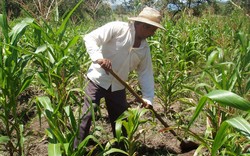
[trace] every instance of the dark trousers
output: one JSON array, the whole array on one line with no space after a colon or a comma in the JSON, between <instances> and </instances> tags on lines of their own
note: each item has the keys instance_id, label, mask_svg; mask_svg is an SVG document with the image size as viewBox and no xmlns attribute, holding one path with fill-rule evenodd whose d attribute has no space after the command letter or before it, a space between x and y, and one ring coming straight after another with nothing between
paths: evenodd
<instances>
[{"instance_id":1,"label":"dark trousers","mask_svg":"<svg viewBox=\"0 0 250 156\"><path fill-rule=\"evenodd\" d=\"M91 81L89 81L87 85L85 90L84 105L82 109L83 113L83 115L81 119L81 123L79 129L79 135L75 138L74 142L74 146L76 149L78 145L89 133L90 128L92 119L92 114L90 109L91 105L94 106L93 104L94 104L98 106L100 105L100 100L101 98L105 98L106 105L109 116L110 122L111 122L112 130L114 136L115 138L115 121L122 113L128 109L128 105L126 99L126 94L125 89L113 92L111 92L111 87L107 90L95 84Z\"/></svg>"}]
</instances>

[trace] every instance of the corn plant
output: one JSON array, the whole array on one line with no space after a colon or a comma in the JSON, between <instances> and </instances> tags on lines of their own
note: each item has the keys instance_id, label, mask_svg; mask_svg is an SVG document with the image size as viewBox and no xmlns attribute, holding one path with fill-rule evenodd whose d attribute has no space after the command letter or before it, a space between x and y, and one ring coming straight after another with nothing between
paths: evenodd
<instances>
[{"instance_id":1,"label":"corn plant","mask_svg":"<svg viewBox=\"0 0 250 156\"><path fill-rule=\"evenodd\" d=\"M218 155L239 155L247 152L248 146L250 142L249 137L250 129L250 125L247 120L249 119L250 102L236 94L229 91L223 90L215 90L210 92L201 98L197 106L193 116L189 124L189 128L198 116L202 111L207 112L204 108L205 104L212 105L215 107L221 107L220 109L226 110L227 107L234 108L241 111L241 115L230 114L227 119L223 121L217 131L216 131L214 139L204 139L203 143L199 149L195 152L199 153L202 147L206 147L213 156ZM234 129L229 128L230 124Z\"/></svg>"},{"instance_id":2,"label":"corn plant","mask_svg":"<svg viewBox=\"0 0 250 156\"><path fill-rule=\"evenodd\" d=\"M229 141L218 144L216 142L218 137L218 133L223 128L228 127L228 123L233 116L247 117L249 113L244 113L239 110L248 110L249 103L245 101L242 104L242 97L247 97L249 90L249 79L247 75L249 75L249 61L244 60L249 57L249 44L247 41L248 36L243 34L240 32L235 35L235 43L237 47L234 51L230 49L231 56L227 54L230 53L225 49L217 48L212 51L208 57L206 67L202 70L204 70L201 81L203 81L203 83L196 84L196 88L190 89L195 91L199 95L207 97L213 100L208 105L204 106L207 100L206 98L200 98L198 105L192 105L197 108L195 115L202 110L207 118L207 127L204 138L207 142L206 147L214 154L217 149L221 147L223 150L220 149L220 155L223 151L234 153L231 151L235 151L236 155L242 152L244 147L238 146L232 146L239 138L243 137L237 133L233 131L226 131L228 136ZM230 93L233 92L241 96L237 96ZM249 140L245 140L247 141L242 144L247 144ZM213 90L224 90L217 92ZM191 121L191 123L193 122L194 116ZM228 148L224 148L225 145Z\"/></svg>"},{"instance_id":3,"label":"corn plant","mask_svg":"<svg viewBox=\"0 0 250 156\"><path fill-rule=\"evenodd\" d=\"M81 0L62 20L62 22L58 21L54 26L44 21L35 24L36 30L35 35L37 40L36 41L37 46L34 53L36 57L35 58L34 66L37 70L36 78L36 82L45 92L43 97L37 97L37 106L38 104L40 119L43 114L46 118L50 126L47 130L49 138L49 155L59 154L68 155L74 155L76 154L73 148L73 141L77 131L78 123L72 113L70 106L77 105L81 107L81 97L84 93L83 90L84 86L78 86L77 80L79 80L77 76L80 69L80 61L84 53L83 44L79 40L80 34L70 37L67 30L70 18L73 13L84 0ZM76 48L73 46L77 45Z\"/></svg>"},{"instance_id":4,"label":"corn plant","mask_svg":"<svg viewBox=\"0 0 250 156\"><path fill-rule=\"evenodd\" d=\"M214 89L221 89L230 91L234 91L242 96L246 96L249 89L249 80L248 76L249 70L249 63L244 60L249 57L249 49L245 47L247 46L242 44L243 45L239 45L244 49L239 53L237 48L232 56L234 57L229 61L225 61L228 60L227 55L227 51L218 48L209 55L207 65L204 70L203 81L208 83L203 83L197 84L196 92L199 94L203 94L200 88L204 88L204 91L208 93ZM231 113L236 113L238 112L231 108L222 111L219 106L215 108L208 105L207 110L207 115L210 125L207 126L214 128L211 133L213 138L215 133L218 129L222 121L226 120L228 115ZM242 39L243 33L239 33ZM205 79L207 75L209 79Z\"/></svg>"},{"instance_id":5,"label":"corn plant","mask_svg":"<svg viewBox=\"0 0 250 156\"><path fill-rule=\"evenodd\" d=\"M57 123L54 123L54 121L57 121L58 116L55 115L55 109L48 96L41 96L36 98L36 100L38 104L38 113L41 115L45 116L48 122L49 126L49 127L46 131L47 134L49 138L48 150L48 154L49 156L60 155L81 156L82 155L91 155L94 151L94 150L98 148L100 149L100 153L104 151L104 148L95 136L90 134L80 143L76 149L72 149L72 144L74 140L74 137L78 127L77 120L73 111L70 106L65 106L61 111L66 114L67 120L61 121L63 123L60 123L65 125L64 130L59 129ZM89 140L93 140L96 144L90 151L86 148L89 141ZM93 114L93 122L95 122L95 118ZM89 111L94 111L92 107Z\"/></svg>"},{"instance_id":6,"label":"corn plant","mask_svg":"<svg viewBox=\"0 0 250 156\"><path fill-rule=\"evenodd\" d=\"M152 52L152 56L154 65L154 72L156 76L155 79L156 84L160 86L158 88L156 91L156 96L161 100L163 104L162 105L165 110L168 110L170 107L172 102L177 99L178 95L181 91L181 85L185 79L187 75L187 73L185 73L185 69L180 69L185 66L186 66L185 62L176 55L174 51L169 51L168 48L168 42L169 42L168 38L162 36L170 35L163 32L158 32L156 36L151 38L149 41Z\"/></svg>"},{"instance_id":7,"label":"corn plant","mask_svg":"<svg viewBox=\"0 0 250 156\"><path fill-rule=\"evenodd\" d=\"M24 155L24 142L25 140L23 134L24 130L23 119L24 114L19 114L17 110L18 108L18 97L30 84L34 76L33 72L26 73L25 70L32 59L33 55L29 50L22 47L21 39L25 36L26 31L30 25L32 25L34 19L27 18L18 23L10 30L7 20L6 13L0 15L0 25L2 29L3 35L0 40L0 93L0 132L1 130L0 139L0 143L5 145L5 150L7 150L10 156L17 155Z\"/></svg>"},{"instance_id":8,"label":"corn plant","mask_svg":"<svg viewBox=\"0 0 250 156\"><path fill-rule=\"evenodd\" d=\"M250 151L249 147L250 139L249 141L250 129L250 123L245 119L239 116L229 119L224 121L221 126L216 135L212 148L211 155L213 156L218 155L219 152L223 154L220 155L245 155L249 155Z\"/></svg>"},{"instance_id":9,"label":"corn plant","mask_svg":"<svg viewBox=\"0 0 250 156\"><path fill-rule=\"evenodd\" d=\"M150 120L148 119L144 119L142 116L150 110L145 109L131 108L123 113L117 120L116 123L116 141L119 143L124 143L126 152L125 150L124 152L128 155L131 156L136 155L136 152L140 144L141 143L137 140L138 138L141 134L140 131L138 134L138 130L139 126L140 126ZM126 131L127 136L122 135L122 131L123 126L125 129L125 133Z\"/></svg>"},{"instance_id":10,"label":"corn plant","mask_svg":"<svg viewBox=\"0 0 250 156\"><path fill-rule=\"evenodd\" d=\"M199 22L192 20L185 20L185 16L180 19L176 25L172 24L167 18L166 21L165 26L167 30L166 32L162 31L159 32L153 37L149 40L150 46L151 47L154 66L154 70L156 77L156 84L159 84L159 87L156 91L156 96L160 98L162 102L165 109L169 111L171 104L178 100L181 96L187 94L183 88L183 85L191 84L195 83L196 78L200 71L200 69L196 70L196 67L202 66L204 61L206 60L206 50L210 48L213 43L210 38L212 33L211 26L209 26L207 20L203 19Z\"/></svg>"}]
</instances>

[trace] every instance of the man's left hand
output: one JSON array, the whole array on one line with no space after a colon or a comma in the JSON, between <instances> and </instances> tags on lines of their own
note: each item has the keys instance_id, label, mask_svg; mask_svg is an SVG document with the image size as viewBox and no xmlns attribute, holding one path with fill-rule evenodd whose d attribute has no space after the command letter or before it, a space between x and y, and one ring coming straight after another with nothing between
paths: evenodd
<instances>
[{"instance_id":1,"label":"man's left hand","mask_svg":"<svg viewBox=\"0 0 250 156\"><path fill-rule=\"evenodd\" d=\"M141 108L152 109L153 109L153 106L145 102L143 104L142 102Z\"/></svg>"}]
</instances>

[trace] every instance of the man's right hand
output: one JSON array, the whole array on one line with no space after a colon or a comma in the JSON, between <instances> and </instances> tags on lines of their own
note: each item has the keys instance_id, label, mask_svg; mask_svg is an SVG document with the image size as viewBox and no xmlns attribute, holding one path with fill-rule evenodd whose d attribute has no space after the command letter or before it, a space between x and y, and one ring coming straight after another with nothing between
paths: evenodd
<instances>
[{"instance_id":1,"label":"man's right hand","mask_svg":"<svg viewBox=\"0 0 250 156\"><path fill-rule=\"evenodd\" d=\"M110 60L108 59L100 59L96 60L96 64L97 62L106 72L108 75L108 72L111 68L112 70L112 64Z\"/></svg>"}]
</instances>

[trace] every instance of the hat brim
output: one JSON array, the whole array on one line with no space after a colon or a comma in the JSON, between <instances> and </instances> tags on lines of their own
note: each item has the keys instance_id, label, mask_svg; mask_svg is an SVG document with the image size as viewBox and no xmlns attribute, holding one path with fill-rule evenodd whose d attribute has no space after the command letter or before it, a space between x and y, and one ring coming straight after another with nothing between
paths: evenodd
<instances>
[{"instance_id":1,"label":"hat brim","mask_svg":"<svg viewBox=\"0 0 250 156\"><path fill-rule=\"evenodd\" d=\"M129 17L131 18L127 18L132 21L137 21L149 24L155 26L164 30L166 30L162 25L158 23L147 19L142 17Z\"/></svg>"}]
</instances>

